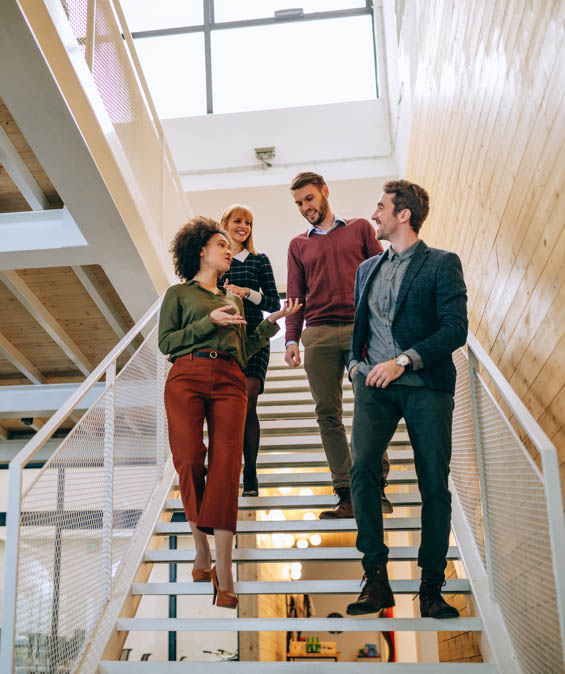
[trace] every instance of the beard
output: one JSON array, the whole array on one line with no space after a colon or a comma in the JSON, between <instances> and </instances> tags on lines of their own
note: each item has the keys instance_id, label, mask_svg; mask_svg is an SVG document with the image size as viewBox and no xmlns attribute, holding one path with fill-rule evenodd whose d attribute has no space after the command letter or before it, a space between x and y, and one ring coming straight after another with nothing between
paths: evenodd
<instances>
[{"instance_id":1,"label":"beard","mask_svg":"<svg viewBox=\"0 0 565 674\"><path fill-rule=\"evenodd\" d=\"M319 225L323 222L327 215L329 210L329 201L322 193L321 197L321 201L317 219L311 223L315 226Z\"/></svg>"}]
</instances>

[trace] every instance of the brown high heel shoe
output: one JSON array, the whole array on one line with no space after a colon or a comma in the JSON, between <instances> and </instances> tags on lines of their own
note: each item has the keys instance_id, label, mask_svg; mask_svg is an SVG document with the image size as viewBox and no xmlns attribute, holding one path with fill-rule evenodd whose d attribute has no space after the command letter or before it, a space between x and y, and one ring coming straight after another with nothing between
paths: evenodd
<instances>
[{"instance_id":1,"label":"brown high heel shoe","mask_svg":"<svg viewBox=\"0 0 565 674\"><path fill-rule=\"evenodd\" d=\"M214 590L212 603L219 607L235 609L238 604L238 599L235 593L222 590L219 585L216 573L216 567L214 566L211 570L211 581L212 581Z\"/></svg>"},{"instance_id":2,"label":"brown high heel shoe","mask_svg":"<svg viewBox=\"0 0 565 674\"><path fill-rule=\"evenodd\" d=\"M196 569L192 568L192 574L193 582L211 582L211 568L201 569Z\"/></svg>"}]
</instances>

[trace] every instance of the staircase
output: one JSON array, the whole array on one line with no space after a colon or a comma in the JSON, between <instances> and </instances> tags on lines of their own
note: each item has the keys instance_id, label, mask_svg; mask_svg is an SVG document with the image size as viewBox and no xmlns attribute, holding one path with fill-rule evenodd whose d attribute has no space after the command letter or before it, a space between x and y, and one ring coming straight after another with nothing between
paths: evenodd
<instances>
[{"instance_id":1,"label":"staircase","mask_svg":"<svg viewBox=\"0 0 565 674\"><path fill-rule=\"evenodd\" d=\"M261 494L270 493L280 487L293 489L294 495L261 495L256 498L239 498L240 513L259 513L275 509L287 511L288 519L280 521L244 518L239 522L234 565L300 562L319 562L334 563L358 561L358 574L325 581L323 564L319 565L320 577L315 580L251 581L235 583L238 596L254 595L309 594L316 603L316 595L351 595L350 602L360 592L361 556L355 547L309 547L305 549L247 546L241 543L242 534L251 534L256 542L258 534L324 534L330 532L356 532L355 520L294 519L293 512L308 511L317 513L336 504L331 491L331 481L314 414L314 408L303 369L289 370L277 352L272 357L264 394L258 399L262 436L259 460ZM224 617L227 612L212 608L209 614L219 613L222 617L192 618L188 616L173 618L163 616L153 618L121 617L117 622L118 632L251 631L365 632L370 631L465 631L476 632L483 629L480 618L460 618L452 620L434 620L405 615L397 607L393 618L370 616L363 618L287 618L283 615L275 618ZM219 672L239 670L263 672L314 672L321 666L326 670L349 674L372 671L381 672L497 672L492 664L386 663L306 661L292 663L278 662L168 662L110 661L101 661L99 671L104 674L127 672ZM388 493L396 512L385 518L385 532L412 532L416 544L420 527L419 510L420 501L413 464L413 457L405 428L400 426L389 448L391 464ZM163 595L212 595L212 584L185 582L134 582L131 591L134 596ZM184 520L180 498L173 496L166 499L164 513L153 532L156 538L191 536L188 524ZM145 551L144 561L151 564L190 564L194 558L194 549L167 549L164 541L159 548ZM398 578L391 581L393 593L413 595L418 591L420 573L416 571L415 578ZM418 549L416 545L390 547L390 561L416 562ZM344 422L349 436L352 420L353 396L350 382L344 380ZM453 579L446 582L444 592L450 594L469 594L470 587L467 579ZM459 549L450 546L448 559L459 559ZM306 489L309 495L297 495L297 491Z\"/></svg>"}]
</instances>

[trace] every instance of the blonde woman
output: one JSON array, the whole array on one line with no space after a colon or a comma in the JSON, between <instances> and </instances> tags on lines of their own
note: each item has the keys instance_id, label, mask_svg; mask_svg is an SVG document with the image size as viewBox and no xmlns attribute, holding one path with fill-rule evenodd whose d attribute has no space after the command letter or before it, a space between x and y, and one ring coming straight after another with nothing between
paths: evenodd
<instances>
[{"instance_id":1,"label":"blonde woman","mask_svg":"<svg viewBox=\"0 0 565 674\"><path fill-rule=\"evenodd\" d=\"M225 289L238 295L243 300L248 334L252 333L263 320L263 311L270 312L278 311L280 307L280 300L269 259L265 254L256 252L253 241L253 215L248 207L237 204L228 207L221 216L221 226L231 237L233 257L229 271L222 277L221 284ZM247 411L244 436L244 483L243 496L258 496L259 490L256 467L260 436L260 428L257 413L257 401L264 388L264 383L270 355L270 348L269 343L249 359L245 372L248 395Z\"/></svg>"}]
</instances>

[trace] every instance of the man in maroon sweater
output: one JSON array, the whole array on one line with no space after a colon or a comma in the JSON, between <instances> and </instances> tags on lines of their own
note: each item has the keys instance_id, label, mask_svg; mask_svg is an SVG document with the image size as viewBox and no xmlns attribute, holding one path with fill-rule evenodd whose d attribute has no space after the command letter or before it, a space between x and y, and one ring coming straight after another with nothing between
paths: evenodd
<instances>
[{"instance_id":1,"label":"man in maroon sweater","mask_svg":"<svg viewBox=\"0 0 565 674\"><path fill-rule=\"evenodd\" d=\"M353 517L350 486L351 457L342 418L342 386L344 371L348 361L354 316L354 286L357 267L365 260L383 252L370 223L362 218L344 220L333 215L328 201L329 189L322 176L309 172L297 174L290 187L295 203L310 225L308 231L292 239L288 251L288 270L287 297L297 298L304 308L286 319L286 362L292 368L301 365L299 342L301 337L305 349L304 364L315 405L323 445L331 472L334 490L339 500L335 510L320 513L321 519ZM392 512L392 506L382 491L383 512ZM383 478L387 477L389 465L386 453L383 462ZM307 327L302 330L304 319Z\"/></svg>"}]
</instances>

